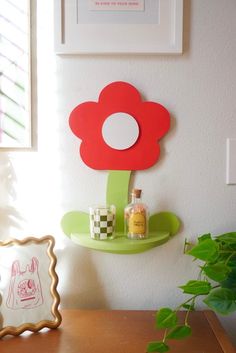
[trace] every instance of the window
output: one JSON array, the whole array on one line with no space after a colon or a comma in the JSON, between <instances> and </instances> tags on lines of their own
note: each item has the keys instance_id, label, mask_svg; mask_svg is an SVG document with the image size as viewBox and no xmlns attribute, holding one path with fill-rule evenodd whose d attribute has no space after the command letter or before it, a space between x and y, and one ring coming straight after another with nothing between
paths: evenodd
<instances>
[{"instance_id":1,"label":"window","mask_svg":"<svg viewBox=\"0 0 236 353\"><path fill-rule=\"evenodd\" d=\"M31 56L30 45L30 0L1 0L0 15L0 147L9 148L31 147L31 93L30 60Z\"/></svg>"}]
</instances>

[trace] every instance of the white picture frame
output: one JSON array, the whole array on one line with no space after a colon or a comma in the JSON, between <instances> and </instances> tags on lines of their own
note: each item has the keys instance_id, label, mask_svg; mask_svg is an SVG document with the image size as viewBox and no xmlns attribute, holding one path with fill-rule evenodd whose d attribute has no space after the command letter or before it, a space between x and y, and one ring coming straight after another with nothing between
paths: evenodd
<instances>
[{"instance_id":1,"label":"white picture frame","mask_svg":"<svg viewBox=\"0 0 236 353\"><path fill-rule=\"evenodd\" d=\"M54 40L56 54L156 54L182 54L183 18L183 0L145 0L146 8L149 1L157 7L156 20L150 19L145 14L146 9L140 15L140 11L119 11L120 20L126 19L124 23L115 22L117 18L118 11L92 11L88 4L86 11L91 13L91 19L83 22L79 17L81 13L78 8L86 3L89 4L89 0L54 0L54 29L55 33ZM110 16L108 23L104 23L101 16ZM136 16L141 16L141 23L136 23ZM99 16L101 19L100 23L93 22L92 17L99 21ZM148 15L151 17L154 11ZM114 17L114 23L111 22Z\"/></svg>"},{"instance_id":2,"label":"white picture frame","mask_svg":"<svg viewBox=\"0 0 236 353\"><path fill-rule=\"evenodd\" d=\"M15 239L0 243L0 338L6 335L18 335L27 330L36 332L44 328L57 328L61 322L61 316L58 310L60 298L56 288L58 283L58 278L55 271L56 259L53 249L55 242L53 236L47 236L40 238L28 237L22 240Z\"/></svg>"}]
</instances>

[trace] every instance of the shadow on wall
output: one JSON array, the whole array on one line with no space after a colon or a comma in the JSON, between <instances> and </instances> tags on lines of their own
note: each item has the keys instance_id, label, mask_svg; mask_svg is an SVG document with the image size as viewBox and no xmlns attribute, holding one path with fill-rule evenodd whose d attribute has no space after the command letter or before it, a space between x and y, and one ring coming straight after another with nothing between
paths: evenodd
<instances>
[{"instance_id":1,"label":"shadow on wall","mask_svg":"<svg viewBox=\"0 0 236 353\"><path fill-rule=\"evenodd\" d=\"M9 237L12 226L14 228L21 228L20 223L22 218L18 211L14 208L13 203L16 197L16 193L14 187L16 180L16 176L8 153L0 152L0 240L5 240Z\"/></svg>"},{"instance_id":2,"label":"shadow on wall","mask_svg":"<svg viewBox=\"0 0 236 353\"><path fill-rule=\"evenodd\" d=\"M99 275L92 258L90 251L84 248L81 248L74 244L68 239L68 243L63 250L57 250L57 256L59 260L57 266L57 271L59 278L59 290L61 297L61 308L100 309L108 308L108 302L106 296L105 291L99 278Z\"/></svg>"}]
</instances>

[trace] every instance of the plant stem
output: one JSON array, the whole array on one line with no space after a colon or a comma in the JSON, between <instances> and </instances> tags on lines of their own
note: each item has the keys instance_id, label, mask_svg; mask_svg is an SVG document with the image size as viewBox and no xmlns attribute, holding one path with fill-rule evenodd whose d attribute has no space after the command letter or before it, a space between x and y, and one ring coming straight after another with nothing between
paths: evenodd
<instances>
[{"instance_id":1,"label":"plant stem","mask_svg":"<svg viewBox=\"0 0 236 353\"><path fill-rule=\"evenodd\" d=\"M191 309L189 308L186 314L185 319L185 325L188 325L188 319ZM194 307L195 302L195 298L193 298L192 301L191 306Z\"/></svg>"},{"instance_id":2,"label":"plant stem","mask_svg":"<svg viewBox=\"0 0 236 353\"><path fill-rule=\"evenodd\" d=\"M190 298L184 302L179 305L174 311L176 312L180 310L182 306L183 307L186 303L187 305L190 301L195 300L199 295L200 297L200 294L196 294L198 295L195 295Z\"/></svg>"},{"instance_id":3,"label":"plant stem","mask_svg":"<svg viewBox=\"0 0 236 353\"><path fill-rule=\"evenodd\" d=\"M225 265L227 265L229 261L232 257L236 255L236 251L233 251L229 257L227 259L225 263Z\"/></svg>"},{"instance_id":4,"label":"plant stem","mask_svg":"<svg viewBox=\"0 0 236 353\"><path fill-rule=\"evenodd\" d=\"M166 334L167 336L168 329L165 329L164 334L162 341L164 344L166 340Z\"/></svg>"},{"instance_id":5,"label":"plant stem","mask_svg":"<svg viewBox=\"0 0 236 353\"><path fill-rule=\"evenodd\" d=\"M205 294L197 294L193 296L189 298L189 299L182 303L177 307L176 307L174 311L176 312L180 310L181 308L182 307L192 301L195 301L196 298L200 296L205 296ZM214 289L221 287L219 286L221 285L217 285L213 287L212 286L211 290Z\"/></svg>"}]
</instances>

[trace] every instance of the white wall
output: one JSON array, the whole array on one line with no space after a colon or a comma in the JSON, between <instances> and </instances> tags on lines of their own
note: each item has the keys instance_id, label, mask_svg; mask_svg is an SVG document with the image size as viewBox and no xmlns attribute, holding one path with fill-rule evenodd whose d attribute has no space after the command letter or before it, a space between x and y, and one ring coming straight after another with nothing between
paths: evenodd
<instances>
[{"instance_id":1,"label":"white wall","mask_svg":"<svg viewBox=\"0 0 236 353\"><path fill-rule=\"evenodd\" d=\"M219 233L236 230L236 185L227 186L225 182L226 156L226 137L236 137L236 41L235 0L185 1L184 16L184 54L179 56L137 56L133 55L121 56L56 56L53 51L53 1L39 0L38 6L37 28L38 32L38 109L37 150L26 152L0 153L1 200L1 238L53 234L57 239L58 272L60 279L59 288L63 307L153 309L168 305L173 306L182 299L181 291L176 288L197 272L196 266L182 251L185 236L192 239L206 232ZM107 171L94 171L83 164L78 154L79 142L68 127L68 116L72 109L80 103L89 100L96 100L101 89L107 84L120 79L129 82L138 88L145 99L160 102L170 111L172 118L171 132L162 140L162 154L160 162L147 171L135 172L134 184L144 190L144 201L149 204L151 213L163 210L174 211L183 221L182 231L171 241L150 251L135 255L116 255L93 251L75 245L64 236L60 228L60 219L64 213L73 210L87 210L90 204L103 202L105 198ZM233 327L236 315L222 321L236 343Z\"/></svg>"}]
</instances>

